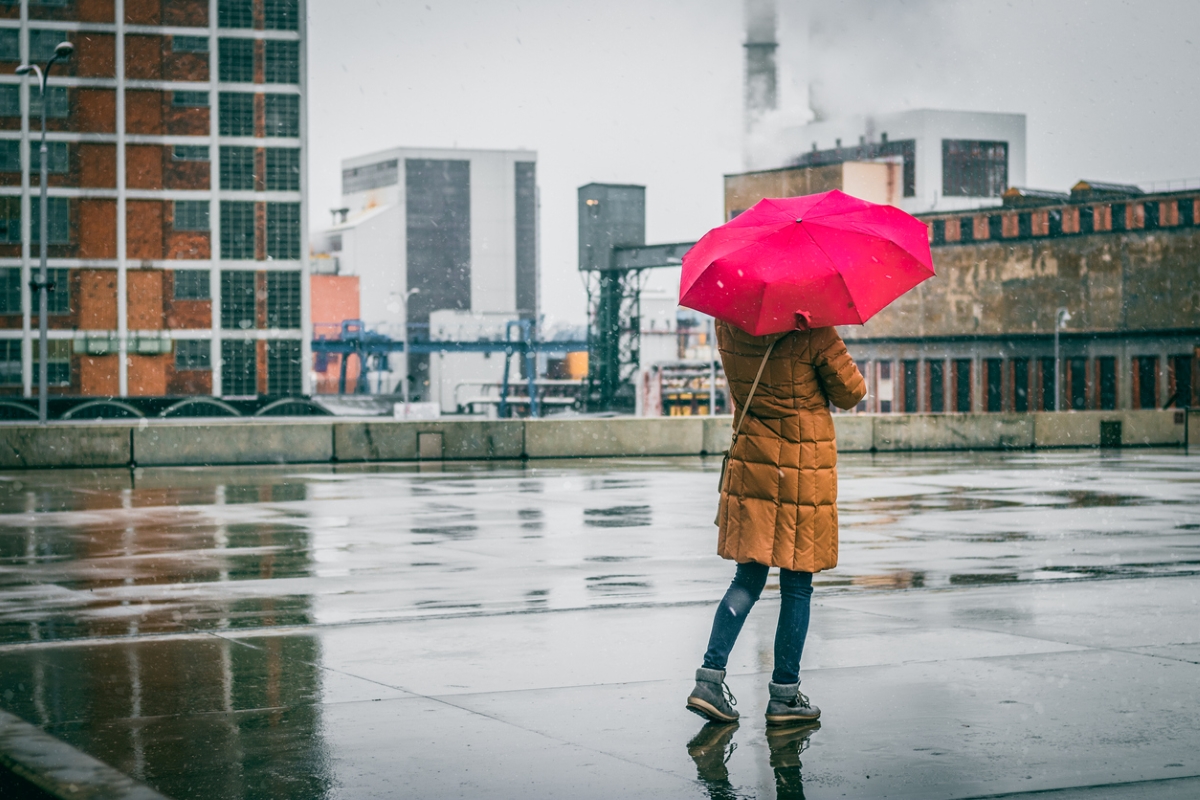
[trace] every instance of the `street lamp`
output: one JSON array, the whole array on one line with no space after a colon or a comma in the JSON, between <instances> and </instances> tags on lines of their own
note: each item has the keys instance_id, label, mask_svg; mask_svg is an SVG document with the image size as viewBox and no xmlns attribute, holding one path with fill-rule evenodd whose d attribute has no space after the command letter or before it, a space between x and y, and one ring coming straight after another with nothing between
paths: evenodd
<instances>
[{"instance_id":1,"label":"street lamp","mask_svg":"<svg viewBox=\"0 0 1200 800\"><path fill-rule=\"evenodd\" d=\"M48 293L53 287L48 278L47 262L48 254L48 150L46 140L47 103L46 86L50 70L57 60L69 58L75 47L65 40L57 45L53 56L47 63L44 71L36 64L20 65L15 72L19 75L34 74L38 81L41 100L40 188L40 267L38 279L30 281L30 289L39 293L39 424L46 425L48 416Z\"/></svg>"},{"instance_id":2,"label":"street lamp","mask_svg":"<svg viewBox=\"0 0 1200 800\"><path fill-rule=\"evenodd\" d=\"M403 299L404 317L404 338L405 342L404 361L404 372L402 376L402 396L405 409L405 415L407 416L410 397L409 393L411 344L410 339L410 325L409 302L412 296L420 293L419 287L413 287L405 292Z\"/></svg>"},{"instance_id":3,"label":"street lamp","mask_svg":"<svg viewBox=\"0 0 1200 800\"><path fill-rule=\"evenodd\" d=\"M1054 360L1055 366L1054 395L1054 411L1060 410L1062 372L1061 366L1059 332L1072 317L1066 307L1059 307L1056 312L1054 335Z\"/></svg>"}]
</instances>

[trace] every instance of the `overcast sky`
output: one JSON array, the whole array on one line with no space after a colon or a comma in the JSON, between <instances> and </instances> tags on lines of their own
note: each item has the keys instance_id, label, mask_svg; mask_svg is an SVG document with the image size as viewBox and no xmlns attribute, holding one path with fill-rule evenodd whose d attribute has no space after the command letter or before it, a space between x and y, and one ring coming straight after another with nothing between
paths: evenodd
<instances>
[{"instance_id":1,"label":"overcast sky","mask_svg":"<svg viewBox=\"0 0 1200 800\"><path fill-rule=\"evenodd\" d=\"M722 174L741 169L742 1L733 0L309 0L309 193L314 231L326 227L340 192L341 159L394 146L536 149L541 197L542 309L549 317L582 322L585 298L576 269L575 190L591 180L647 185L647 236L650 243L691 240L722 221ZM1080 177L1138 183L1200 176L1200 59L1200 2L1193 0L881 0L780 0L780 76L783 113L802 115L810 104L827 116L924 108L1017 112L1027 114L1028 184L1063 191Z\"/></svg>"}]
</instances>

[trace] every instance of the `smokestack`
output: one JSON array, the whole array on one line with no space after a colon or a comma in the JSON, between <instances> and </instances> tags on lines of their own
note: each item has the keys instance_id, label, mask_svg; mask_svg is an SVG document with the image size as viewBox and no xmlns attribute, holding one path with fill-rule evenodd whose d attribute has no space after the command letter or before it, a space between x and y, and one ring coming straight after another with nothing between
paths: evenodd
<instances>
[{"instance_id":1,"label":"smokestack","mask_svg":"<svg viewBox=\"0 0 1200 800\"><path fill-rule=\"evenodd\" d=\"M776 27L777 22L776 0L744 0L746 35L745 50L744 117L745 132L748 137L764 114L777 108Z\"/></svg>"}]
</instances>

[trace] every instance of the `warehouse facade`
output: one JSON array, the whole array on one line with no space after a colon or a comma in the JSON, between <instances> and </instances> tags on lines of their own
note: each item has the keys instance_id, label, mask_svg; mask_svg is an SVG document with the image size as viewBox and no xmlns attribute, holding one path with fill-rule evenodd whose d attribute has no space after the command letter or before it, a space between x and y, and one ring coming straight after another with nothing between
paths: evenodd
<instances>
[{"instance_id":1,"label":"warehouse facade","mask_svg":"<svg viewBox=\"0 0 1200 800\"><path fill-rule=\"evenodd\" d=\"M309 351L306 206L305 10L301 0L23 0L0 5L0 392L28 396L36 393L38 315L28 282L38 265L40 101L36 87L12 73L20 63L45 63L60 40L74 43L75 55L54 67L47 98L49 183L50 357L51 394L95 396L217 395L226 397L307 394Z\"/></svg>"},{"instance_id":2,"label":"warehouse facade","mask_svg":"<svg viewBox=\"0 0 1200 800\"><path fill-rule=\"evenodd\" d=\"M919 215L928 225L937 275L899 299L865 325L841 329L871 389L859 410L874 412L1010 412L1099 409L1182 408L1198 405L1197 378L1200 331L1200 190L1147 195L1136 187L1081 181L1069 194L1009 189L1003 207ZM1058 356L1055 350L1055 326L1060 319Z\"/></svg>"}]
</instances>

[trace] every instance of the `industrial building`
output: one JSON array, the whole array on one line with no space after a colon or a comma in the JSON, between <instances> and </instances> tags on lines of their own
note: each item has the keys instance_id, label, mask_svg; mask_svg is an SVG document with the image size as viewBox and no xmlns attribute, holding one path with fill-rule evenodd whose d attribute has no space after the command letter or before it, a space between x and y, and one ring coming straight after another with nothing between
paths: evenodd
<instances>
[{"instance_id":1,"label":"industrial building","mask_svg":"<svg viewBox=\"0 0 1200 800\"><path fill-rule=\"evenodd\" d=\"M507 321L536 321L538 314L538 209L535 152L522 150L486 150L398 148L347 159L342 164L342 199L331 228L320 235L315 248L329 256L318 260L320 270L359 278L361 319L370 331L405 341L444 337L465 339L504 337ZM375 377L384 392L403 392L400 375L408 375L410 400L438 402L445 411L457 410L458 387L465 381L500 382L505 359L479 353L419 354L395 353L389 358L389 374ZM318 328L338 321L315 319Z\"/></svg>"},{"instance_id":2,"label":"industrial building","mask_svg":"<svg viewBox=\"0 0 1200 800\"><path fill-rule=\"evenodd\" d=\"M865 325L840 329L868 381L870 393L859 410L878 412L1010 412L1099 409L1182 408L1197 404L1197 357L1200 351L1200 190L1150 194L1136 187L1081 181L1068 194L1009 189L1003 207L920 215L928 223L937 275L896 301Z\"/></svg>"},{"instance_id":3,"label":"industrial building","mask_svg":"<svg viewBox=\"0 0 1200 800\"><path fill-rule=\"evenodd\" d=\"M305 3L301 0L172 0L43 2L0 3L0 282L0 390L28 397L35 391L37 299L28 288L39 245L37 149L28 143L40 134L40 101L36 85L12 73L20 63L45 63L61 40L73 42L75 54L52 69L47 97L49 163L50 373L51 393L66 395L297 395L307 391L308 313L305 177Z\"/></svg>"}]
</instances>

